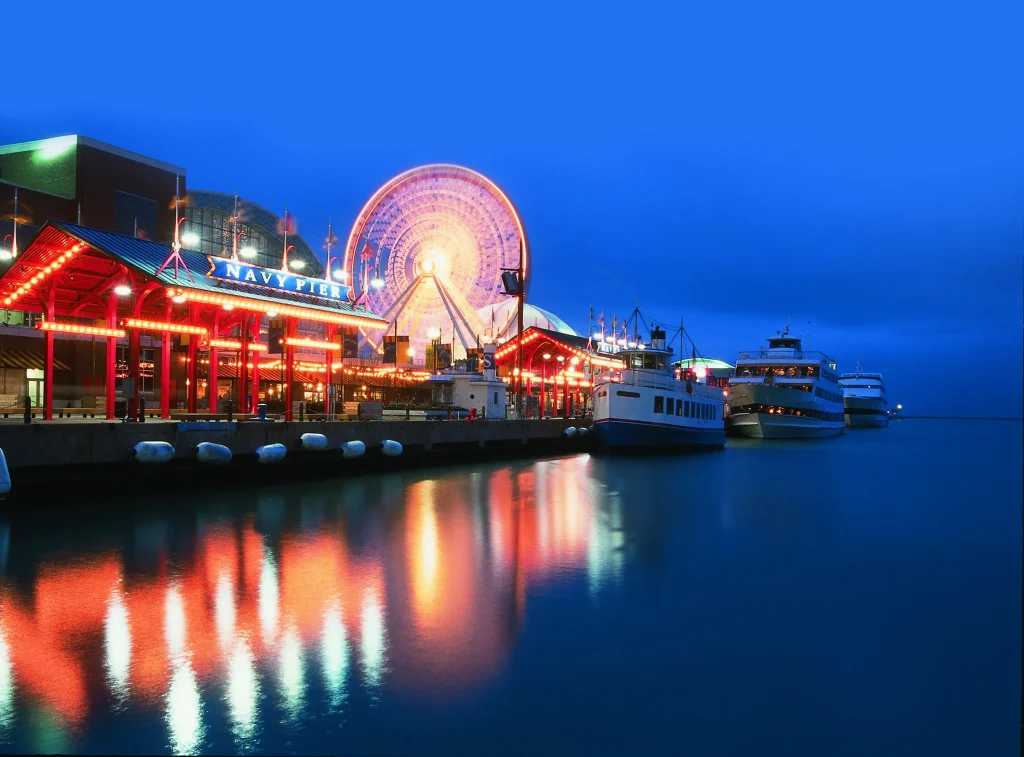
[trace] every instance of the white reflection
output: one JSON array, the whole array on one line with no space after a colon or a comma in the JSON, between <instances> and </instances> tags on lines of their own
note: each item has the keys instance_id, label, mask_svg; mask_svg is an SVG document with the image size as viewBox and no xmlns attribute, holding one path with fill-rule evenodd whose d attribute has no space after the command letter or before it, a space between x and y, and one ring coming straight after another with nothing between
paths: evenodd
<instances>
[{"instance_id":1,"label":"white reflection","mask_svg":"<svg viewBox=\"0 0 1024 757\"><path fill-rule=\"evenodd\" d=\"M345 700L345 681L349 660L349 651L346 631L343 624L340 606L335 600L325 611L321 655L325 682L330 693L332 706L340 705Z\"/></svg>"},{"instance_id":2,"label":"white reflection","mask_svg":"<svg viewBox=\"0 0 1024 757\"><path fill-rule=\"evenodd\" d=\"M7 731L13 722L14 710L14 681L10 650L7 640L6 629L0 624L0 731Z\"/></svg>"},{"instance_id":3,"label":"white reflection","mask_svg":"<svg viewBox=\"0 0 1024 757\"><path fill-rule=\"evenodd\" d=\"M280 686L286 710L294 718L300 714L304 690L302 649L300 640L296 629L290 626L283 635L280 648L279 672Z\"/></svg>"},{"instance_id":4,"label":"white reflection","mask_svg":"<svg viewBox=\"0 0 1024 757\"><path fill-rule=\"evenodd\" d=\"M218 579L215 596L215 620L220 642L223 648L228 648L234 636L235 618L235 612L234 595L232 583L227 574L222 572Z\"/></svg>"},{"instance_id":5,"label":"white reflection","mask_svg":"<svg viewBox=\"0 0 1024 757\"><path fill-rule=\"evenodd\" d=\"M361 649L365 683L373 688L379 686L384 668L386 641L383 613L380 603L372 590L367 589L364 595L361 616Z\"/></svg>"},{"instance_id":6,"label":"white reflection","mask_svg":"<svg viewBox=\"0 0 1024 757\"><path fill-rule=\"evenodd\" d=\"M166 698L166 713L165 718L168 725L172 750L172 754L195 754L204 734L204 727L202 723L202 704L196 677L188 658L179 658L173 665L173 670Z\"/></svg>"},{"instance_id":7,"label":"white reflection","mask_svg":"<svg viewBox=\"0 0 1024 757\"><path fill-rule=\"evenodd\" d=\"M177 587L173 586L168 589L165 604L165 637L168 645L169 655L172 659L182 654L185 649L186 628L184 606L183 600Z\"/></svg>"},{"instance_id":8,"label":"white reflection","mask_svg":"<svg viewBox=\"0 0 1024 757\"><path fill-rule=\"evenodd\" d=\"M120 590L115 587L107 603L104 640L105 654L105 664L109 686L119 704L123 704L128 697L131 654L131 639L128 613Z\"/></svg>"},{"instance_id":9,"label":"white reflection","mask_svg":"<svg viewBox=\"0 0 1024 757\"><path fill-rule=\"evenodd\" d=\"M271 644L276 634L279 614L278 601L278 580L276 563L268 546L264 545L263 559L259 581L258 610L264 644Z\"/></svg>"},{"instance_id":10,"label":"white reflection","mask_svg":"<svg viewBox=\"0 0 1024 757\"><path fill-rule=\"evenodd\" d=\"M241 740L248 740L255 731L257 703L259 695L259 682L256 675L253 655L245 639L237 639L228 666L227 699L235 737Z\"/></svg>"},{"instance_id":11,"label":"white reflection","mask_svg":"<svg viewBox=\"0 0 1024 757\"><path fill-rule=\"evenodd\" d=\"M620 497L615 493L608 497L608 509L606 514L596 507L593 511L588 535L587 562L588 589L592 599L596 598L603 585L609 581L617 582L621 577L625 560L624 548L625 538Z\"/></svg>"}]
</instances>

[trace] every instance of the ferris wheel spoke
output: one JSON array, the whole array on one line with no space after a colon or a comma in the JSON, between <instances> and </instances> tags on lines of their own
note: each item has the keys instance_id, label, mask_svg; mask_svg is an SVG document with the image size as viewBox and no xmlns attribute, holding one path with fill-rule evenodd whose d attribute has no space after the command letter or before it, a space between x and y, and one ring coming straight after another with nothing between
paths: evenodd
<instances>
[{"instance_id":1,"label":"ferris wheel spoke","mask_svg":"<svg viewBox=\"0 0 1024 757\"><path fill-rule=\"evenodd\" d=\"M501 269L508 266L509 249L522 245L522 255L527 253L524 227L509 198L490 179L470 169L450 164L434 164L405 171L380 187L363 207L351 231L344 258L360 297L394 326L407 329L411 347L417 354L427 346L426 332L450 318L465 348L475 345L488 331L482 313L505 299L501 293ZM436 282L434 287L422 288L425 273Z\"/></svg>"}]
</instances>

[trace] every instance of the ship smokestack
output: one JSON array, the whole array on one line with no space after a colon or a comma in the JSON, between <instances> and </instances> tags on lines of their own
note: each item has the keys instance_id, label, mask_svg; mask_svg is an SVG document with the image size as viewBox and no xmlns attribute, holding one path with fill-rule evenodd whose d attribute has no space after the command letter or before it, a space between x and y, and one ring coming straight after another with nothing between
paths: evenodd
<instances>
[{"instance_id":1,"label":"ship smokestack","mask_svg":"<svg viewBox=\"0 0 1024 757\"><path fill-rule=\"evenodd\" d=\"M651 348L657 350L666 350L666 332L662 329L656 328L651 330Z\"/></svg>"}]
</instances>

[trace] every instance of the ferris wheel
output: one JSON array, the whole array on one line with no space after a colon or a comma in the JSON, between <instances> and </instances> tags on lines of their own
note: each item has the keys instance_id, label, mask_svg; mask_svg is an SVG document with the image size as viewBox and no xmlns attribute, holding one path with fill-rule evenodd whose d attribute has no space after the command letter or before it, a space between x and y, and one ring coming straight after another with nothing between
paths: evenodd
<instances>
[{"instance_id":1,"label":"ferris wheel","mask_svg":"<svg viewBox=\"0 0 1024 757\"><path fill-rule=\"evenodd\" d=\"M527 268L528 248L524 226L509 198L488 178L467 168L449 164L433 164L415 168L398 175L377 190L359 213L347 241L343 265L354 299L389 322L388 334L408 335L412 351L422 356L425 345L443 333L445 342L455 342L467 349L498 332L504 324L493 324L480 315L506 299L501 280L502 269ZM381 338L376 334L360 333L360 348L381 351Z\"/></svg>"}]
</instances>

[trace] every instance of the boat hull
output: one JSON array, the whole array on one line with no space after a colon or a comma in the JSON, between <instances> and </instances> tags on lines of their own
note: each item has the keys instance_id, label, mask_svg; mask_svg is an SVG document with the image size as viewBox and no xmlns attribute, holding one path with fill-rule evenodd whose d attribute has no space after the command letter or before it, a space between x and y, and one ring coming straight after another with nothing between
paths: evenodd
<instances>
[{"instance_id":1,"label":"boat hull","mask_svg":"<svg viewBox=\"0 0 1024 757\"><path fill-rule=\"evenodd\" d=\"M878 398L844 397L844 411L846 425L852 427L886 427L889 420L884 401Z\"/></svg>"},{"instance_id":2,"label":"boat hull","mask_svg":"<svg viewBox=\"0 0 1024 757\"><path fill-rule=\"evenodd\" d=\"M708 449L723 446L725 442L725 428L697 428L641 421L616 419L595 420L590 429L597 448L608 451L647 450L666 450Z\"/></svg>"},{"instance_id":3,"label":"boat hull","mask_svg":"<svg viewBox=\"0 0 1024 757\"><path fill-rule=\"evenodd\" d=\"M730 417L728 430L731 435L762 439L804 439L830 437L843 433L846 422L834 421L823 421L811 418L763 413L749 413Z\"/></svg>"},{"instance_id":4,"label":"boat hull","mask_svg":"<svg viewBox=\"0 0 1024 757\"><path fill-rule=\"evenodd\" d=\"M846 425L841 412L842 406L840 402L823 402L813 393L777 386L758 384L730 385L728 403L730 410L727 429L730 435L762 439L809 438L822 438L842 433ZM800 411L801 415L765 411L769 406L789 408ZM758 407L762 410L735 413L738 409ZM831 414L830 418L820 417L823 412ZM817 411L819 417L813 417Z\"/></svg>"}]
</instances>

